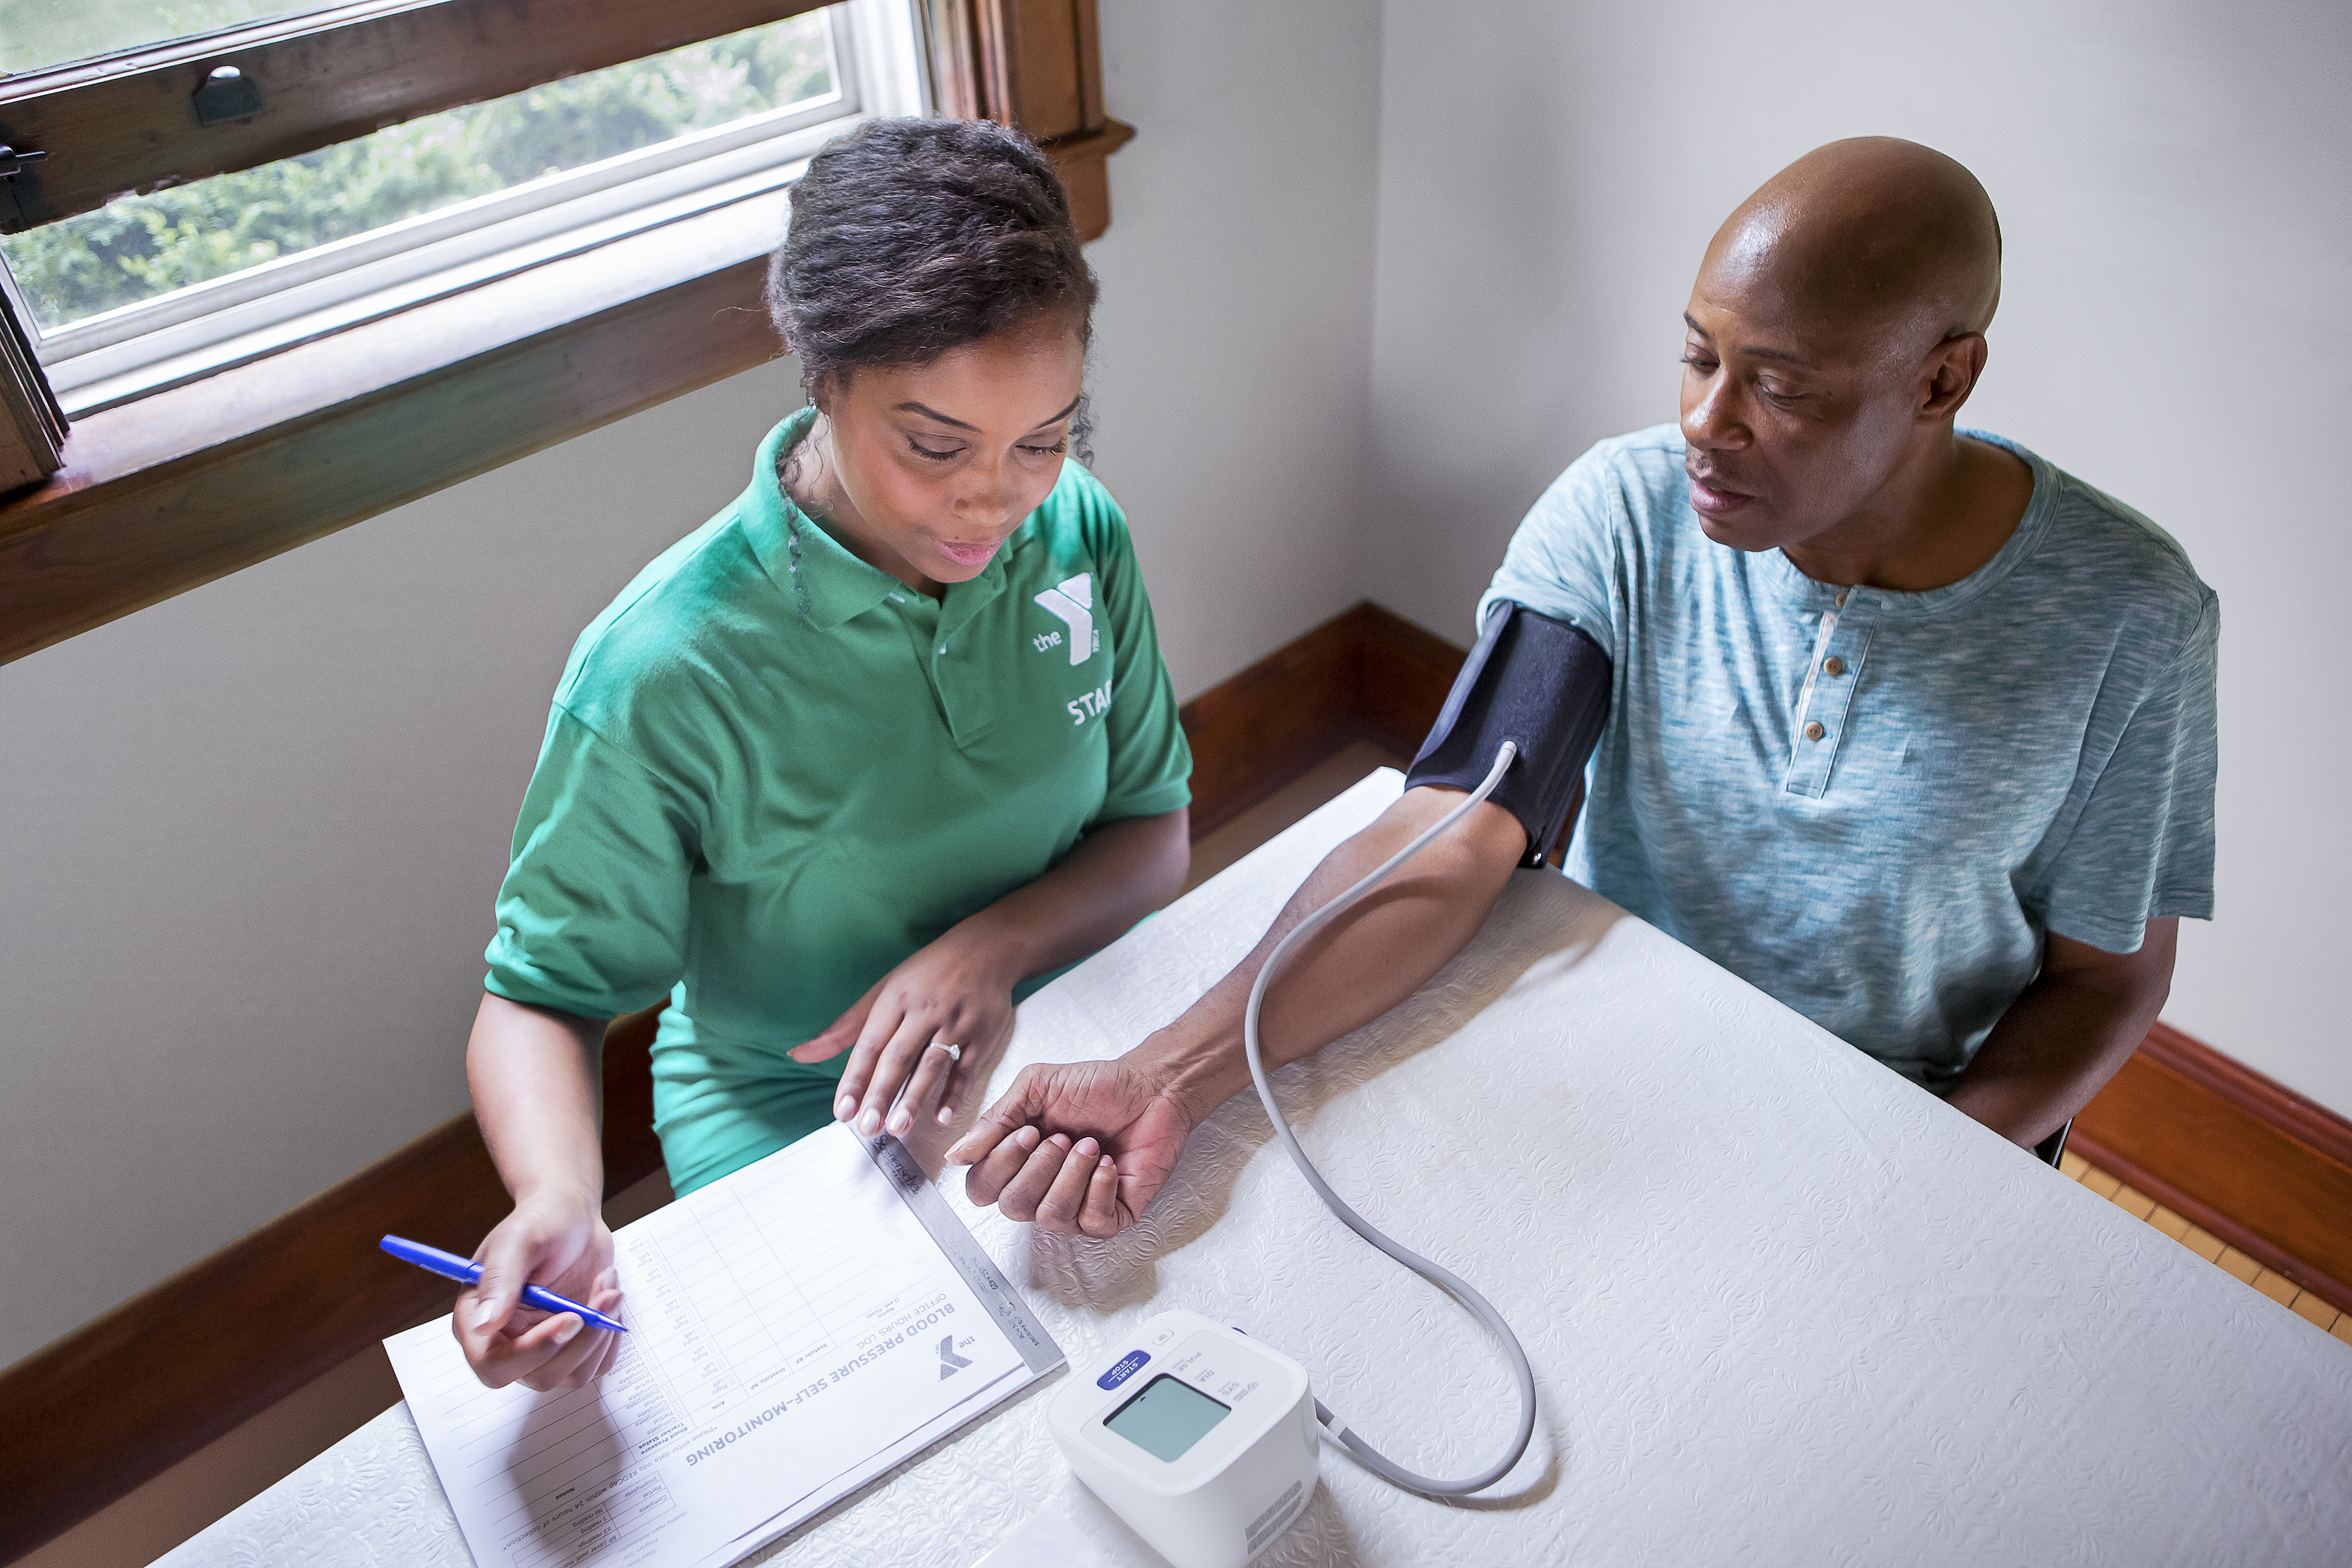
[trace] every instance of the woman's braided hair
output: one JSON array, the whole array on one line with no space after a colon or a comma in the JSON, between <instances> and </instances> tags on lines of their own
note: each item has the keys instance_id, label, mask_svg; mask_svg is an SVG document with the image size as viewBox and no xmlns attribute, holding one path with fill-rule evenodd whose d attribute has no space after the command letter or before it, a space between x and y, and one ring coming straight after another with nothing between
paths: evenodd
<instances>
[{"instance_id":1,"label":"woman's braided hair","mask_svg":"<svg viewBox=\"0 0 2352 1568\"><path fill-rule=\"evenodd\" d=\"M804 388L863 366L921 364L960 346L1055 315L1067 315L1082 342L1088 341L1097 281L1082 255L1066 196L1050 163L1025 137L1001 125L981 121L890 119L869 121L824 145L790 191L790 232L771 259L765 300L786 346L800 357ZM1084 458L1083 410L1072 431L1072 446Z\"/></svg>"}]
</instances>

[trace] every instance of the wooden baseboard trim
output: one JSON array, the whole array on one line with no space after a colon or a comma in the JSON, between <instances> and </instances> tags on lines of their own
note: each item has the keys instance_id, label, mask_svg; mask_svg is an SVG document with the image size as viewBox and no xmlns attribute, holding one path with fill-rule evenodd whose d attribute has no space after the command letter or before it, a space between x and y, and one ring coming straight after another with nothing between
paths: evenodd
<instances>
[{"instance_id":1,"label":"wooden baseboard trim","mask_svg":"<svg viewBox=\"0 0 2352 1568\"><path fill-rule=\"evenodd\" d=\"M2167 1024L2158 1023L2140 1048L2076 1120L2069 1146L2087 1161L2123 1180L2340 1310L2352 1311L2352 1123Z\"/></svg>"},{"instance_id":2,"label":"wooden baseboard trim","mask_svg":"<svg viewBox=\"0 0 2352 1568\"><path fill-rule=\"evenodd\" d=\"M0 1563L27 1552L357 1354L373 1342L448 1310L450 1285L378 1253L377 1237L394 1233L467 1254L510 1204L470 1112L453 1119L290 1212L0 1373L0 1467L16 1500L0 1513ZM650 1047L656 1010L614 1021L605 1039L607 1198L660 1168L659 1148L651 1131Z\"/></svg>"},{"instance_id":3,"label":"wooden baseboard trim","mask_svg":"<svg viewBox=\"0 0 2352 1568\"><path fill-rule=\"evenodd\" d=\"M1181 715L1194 753L1192 829L1196 838L1213 831L1353 741L1371 739L1409 755L1417 749L1442 704L1465 652L1384 609L1364 601L1183 705Z\"/></svg>"},{"instance_id":4,"label":"wooden baseboard trim","mask_svg":"<svg viewBox=\"0 0 2352 1568\"><path fill-rule=\"evenodd\" d=\"M457 1118L219 1253L0 1373L0 1467L15 1500L0 1516L0 1563L28 1552L384 1336L446 1310L449 1287L377 1255L375 1237L393 1231L465 1252L506 1212L507 1199L471 1115ZM2352 1303L2352 1124L2164 1025L2076 1121L2075 1147L2086 1157L2342 1309ZM1451 683L1464 651L1366 602L1183 705L1195 762L1192 833L1205 836L1354 740L1415 751ZM647 1064L656 1012L618 1019L608 1032L604 1064L608 1196L659 1169Z\"/></svg>"}]
</instances>

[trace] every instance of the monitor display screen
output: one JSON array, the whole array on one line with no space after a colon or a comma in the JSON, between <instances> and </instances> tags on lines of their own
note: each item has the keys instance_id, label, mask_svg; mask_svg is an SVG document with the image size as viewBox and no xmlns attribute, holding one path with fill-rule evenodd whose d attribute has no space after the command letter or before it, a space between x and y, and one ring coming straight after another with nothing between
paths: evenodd
<instances>
[{"instance_id":1,"label":"monitor display screen","mask_svg":"<svg viewBox=\"0 0 2352 1568\"><path fill-rule=\"evenodd\" d=\"M1187 1452L1210 1430L1230 1414L1230 1407L1167 1373L1154 1377L1141 1391L1105 1420L1105 1426L1165 1462L1174 1462Z\"/></svg>"}]
</instances>

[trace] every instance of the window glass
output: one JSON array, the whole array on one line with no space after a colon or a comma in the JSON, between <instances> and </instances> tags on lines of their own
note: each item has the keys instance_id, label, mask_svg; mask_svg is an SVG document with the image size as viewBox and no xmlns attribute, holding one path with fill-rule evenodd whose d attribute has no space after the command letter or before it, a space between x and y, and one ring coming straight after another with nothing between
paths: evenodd
<instances>
[{"instance_id":1,"label":"window glass","mask_svg":"<svg viewBox=\"0 0 2352 1568\"><path fill-rule=\"evenodd\" d=\"M42 331L47 333L102 312L299 254L314 247L670 141L835 94L839 83L825 13L813 13L415 121L310 153L144 195L117 199L100 210L0 239L0 252ZM14 16L29 0L0 0L0 17ZM117 9L178 16L165 7L120 5ZM56 0L60 11L92 0Z\"/></svg>"},{"instance_id":2,"label":"window glass","mask_svg":"<svg viewBox=\"0 0 2352 1568\"><path fill-rule=\"evenodd\" d=\"M321 9L277 0L0 0L0 75L16 74L130 47L169 41L266 18Z\"/></svg>"}]
</instances>

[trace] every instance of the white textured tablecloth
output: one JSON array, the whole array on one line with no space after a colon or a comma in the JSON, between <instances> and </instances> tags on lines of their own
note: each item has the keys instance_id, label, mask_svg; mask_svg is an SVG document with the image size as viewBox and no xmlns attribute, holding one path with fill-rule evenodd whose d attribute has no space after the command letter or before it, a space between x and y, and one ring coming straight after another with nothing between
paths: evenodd
<instances>
[{"instance_id":1,"label":"white textured tablecloth","mask_svg":"<svg viewBox=\"0 0 2352 1568\"><path fill-rule=\"evenodd\" d=\"M1276 1079L1286 1111L1331 1182L1377 1223L1478 1284L1520 1332L1543 1403L1534 1447L1493 1500L1453 1508L1394 1491L1326 1446L1321 1491L1261 1563L2233 1564L2352 1563L2352 1351L1641 922L1556 875L1523 874L1474 946L1408 1005ZM1076 1363L1156 1310L1180 1305L1238 1324L1305 1363L1321 1396L1378 1447L1424 1473L1468 1473L1501 1447L1515 1415L1504 1365L1474 1318L1346 1232L1313 1198L1244 1095L1205 1123L1146 1222L1109 1243L1048 1236L969 1206L954 1174L944 1190ZM1171 1017L1244 952L1318 857L1395 797L1398 777L1385 769L1025 1003L996 1089L1024 1063L1114 1054ZM1120 1565L1159 1562L1069 1476L1042 1421L1055 1381L750 1561L967 1568L1031 1512L1056 1509ZM469 1560L404 1406L394 1409L163 1560L169 1564L466 1564Z\"/></svg>"}]
</instances>

